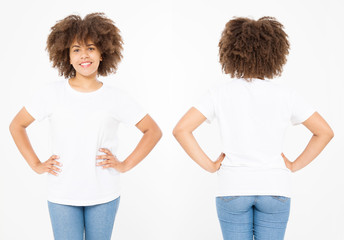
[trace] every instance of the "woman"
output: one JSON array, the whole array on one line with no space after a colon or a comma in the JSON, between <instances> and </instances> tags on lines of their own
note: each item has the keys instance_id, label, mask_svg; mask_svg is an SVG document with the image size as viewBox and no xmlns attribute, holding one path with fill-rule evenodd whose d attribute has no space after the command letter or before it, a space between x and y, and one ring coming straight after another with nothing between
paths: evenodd
<instances>
[{"instance_id":1,"label":"woman","mask_svg":"<svg viewBox=\"0 0 344 240\"><path fill-rule=\"evenodd\" d=\"M290 204L290 179L291 173L298 171L310 163L324 148L333 136L332 130L323 118L299 96L292 91L269 80L281 74L289 51L289 42L281 24L276 19L269 17L263 17L257 21L246 18L235 18L227 23L220 40L219 45L220 62L225 73L236 79L226 83L217 88L210 91L193 107L184 115L173 130L173 134L190 157L203 168L210 172L218 172L219 183L216 201L218 215L224 239L237 240L255 239L264 240L276 240L283 239L289 216ZM205 121L211 122L215 118L219 123L223 145L223 151L215 163L206 155L198 144L192 133L197 128ZM283 155L282 150L283 139L286 129L291 122L293 125L302 124L314 134L304 151L294 161L290 161Z\"/></svg>"},{"instance_id":2,"label":"woman","mask_svg":"<svg viewBox=\"0 0 344 240\"><path fill-rule=\"evenodd\" d=\"M20 111L11 122L10 131L19 150L31 168L39 174L47 172L48 184L48 205L55 239L72 239L107 240L111 238L114 221L120 199L119 182L119 174L128 171L137 165L153 148L162 136L160 129L154 121L138 103L124 93L98 80L97 76L105 76L116 71L121 58L122 40L118 29L111 20L107 18L101 13L89 14L83 19L76 15L71 15L58 22L53 26L47 41L47 49L52 63L67 80L54 82L42 87ZM40 121L47 118L50 122L52 145L52 155L48 160L42 161L38 158L31 146L25 129L36 119ZM119 161L116 157L116 151L118 143L117 131L119 123L124 123L131 126L135 125L143 134L142 138L131 154L124 161Z\"/></svg>"}]
</instances>

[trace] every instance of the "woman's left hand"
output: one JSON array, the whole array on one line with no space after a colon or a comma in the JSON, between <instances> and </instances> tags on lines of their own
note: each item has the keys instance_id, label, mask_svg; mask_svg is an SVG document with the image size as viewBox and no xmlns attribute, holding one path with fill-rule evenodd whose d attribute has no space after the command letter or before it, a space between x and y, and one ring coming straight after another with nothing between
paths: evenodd
<instances>
[{"instance_id":1,"label":"woman's left hand","mask_svg":"<svg viewBox=\"0 0 344 240\"><path fill-rule=\"evenodd\" d=\"M117 157L112 154L111 151L105 148L100 148L99 151L105 153L105 155L97 155L96 159L98 160L102 160L103 161L99 161L96 165L98 166L102 166L103 169L108 168L113 168L119 172L123 173L124 172L126 171L124 162L120 162L117 158Z\"/></svg>"},{"instance_id":2,"label":"woman's left hand","mask_svg":"<svg viewBox=\"0 0 344 240\"><path fill-rule=\"evenodd\" d=\"M281 155L283 157L286 167L292 172L294 172L293 166L293 162L289 161L289 160L282 152Z\"/></svg>"}]
</instances>

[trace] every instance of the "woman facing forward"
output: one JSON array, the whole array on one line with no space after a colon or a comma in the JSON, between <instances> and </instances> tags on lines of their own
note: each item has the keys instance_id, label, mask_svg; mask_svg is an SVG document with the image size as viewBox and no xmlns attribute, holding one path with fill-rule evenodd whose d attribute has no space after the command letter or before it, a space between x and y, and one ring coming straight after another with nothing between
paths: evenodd
<instances>
[{"instance_id":1,"label":"woman facing forward","mask_svg":"<svg viewBox=\"0 0 344 240\"><path fill-rule=\"evenodd\" d=\"M257 21L246 18L235 18L227 23L219 43L220 62L225 73L230 74L232 78L236 78L210 91L193 107L183 116L174 129L173 134L190 157L203 168L210 172L218 172L219 183L216 201L217 211L224 240L247 240L255 238L261 240L283 240L289 216L291 191L290 186L291 173L298 171L310 163L324 148L333 136L332 130L323 118L295 92L288 89L269 80L281 74L289 49L289 42L281 24L276 19L269 17L263 17ZM223 152L215 163L204 153L191 133L206 120L210 123L213 119L218 119L223 145ZM282 154L282 145L285 132L290 123L294 125L302 124L311 131L313 135L304 151L294 161L290 161Z\"/></svg>"},{"instance_id":2,"label":"woman facing forward","mask_svg":"<svg viewBox=\"0 0 344 240\"><path fill-rule=\"evenodd\" d=\"M150 152L161 137L161 131L155 122L138 103L124 93L98 80L97 75L105 76L116 71L121 58L122 40L118 29L111 20L100 13L89 14L83 19L76 15L71 15L53 25L47 41L47 49L52 63L67 80L54 82L43 86L19 112L13 120L10 126L10 131L19 150L31 168L39 174L47 172L48 186L48 206L55 239L68 240L80 240L85 238L89 240L107 240L111 238L114 221L120 199L119 182L120 173L126 172L135 166ZM51 131L52 146L51 157L46 161L41 161L37 156L32 148L25 129L35 120L49 119ZM118 143L117 130L120 123L128 125L135 125L143 134L142 138L131 154L124 161L119 161L116 157Z\"/></svg>"}]
</instances>

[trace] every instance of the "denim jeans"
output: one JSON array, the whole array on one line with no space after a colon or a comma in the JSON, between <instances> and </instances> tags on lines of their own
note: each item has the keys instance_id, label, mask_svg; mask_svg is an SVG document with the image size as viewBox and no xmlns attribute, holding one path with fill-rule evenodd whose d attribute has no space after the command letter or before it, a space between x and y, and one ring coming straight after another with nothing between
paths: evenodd
<instances>
[{"instance_id":1,"label":"denim jeans","mask_svg":"<svg viewBox=\"0 0 344 240\"><path fill-rule=\"evenodd\" d=\"M119 197L114 200L103 204L88 206L72 206L53 203L48 201L48 207L55 240L84 240L82 239L91 240L110 240L111 238L114 222L117 211L119 205L120 197Z\"/></svg>"},{"instance_id":2,"label":"denim jeans","mask_svg":"<svg viewBox=\"0 0 344 240\"><path fill-rule=\"evenodd\" d=\"M222 233L224 240L252 240L254 236L254 240L283 240L289 216L290 208L290 198L279 196L225 196L216 198L216 204L218 216L220 222Z\"/></svg>"}]
</instances>

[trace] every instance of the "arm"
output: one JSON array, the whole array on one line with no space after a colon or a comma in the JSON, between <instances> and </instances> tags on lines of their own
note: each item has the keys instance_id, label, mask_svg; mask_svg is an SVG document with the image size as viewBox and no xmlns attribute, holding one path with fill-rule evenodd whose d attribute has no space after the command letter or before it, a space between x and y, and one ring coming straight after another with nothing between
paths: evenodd
<instances>
[{"instance_id":1,"label":"arm","mask_svg":"<svg viewBox=\"0 0 344 240\"><path fill-rule=\"evenodd\" d=\"M313 135L308 144L304 150L297 158L294 162L289 161L282 153L284 159L287 167L293 172L295 172L305 167L317 157L329 142L334 136L334 134L327 122L323 119L319 113L315 112L312 116L307 119L303 124L306 127L313 133Z\"/></svg>"},{"instance_id":2,"label":"arm","mask_svg":"<svg viewBox=\"0 0 344 240\"><path fill-rule=\"evenodd\" d=\"M204 169L212 173L217 171L220 167L221 163L225 156L223 152L215 163L206 155L197 142L192 133L195 129L201 125L207 118L195 108L191 108L182 118L175 127L173 131L173 134L177 140L189 156L198 164Z\"/></svg>"},{"instance_id":3,"label":"arm","mask_svg":"<svg viewBox=\"0 0 344 240\"><path fill-rule=\"evenodd\" d=\"M140 131L144 134L138 144L130 155L122 162L118 161L118 159L114 156L112 154L108 149L103 149L99 150L106 153L108 155L98 155L96 159L104 159L104 161L97 163L97 166L103 166L103 168L113 167L118 171L122 173L128 171L134 167L146 157L151 151L160 139L162 137L162 133L160 129L153 119L147 114L142 120L135 125Z\"/></svg>"},{"instance_id":4,"label":"arm","mask_svg":"<svg viewBox=\"0 0 344 240\"><path fill-rule=\"evenodd\" d=\"M26 129L35 119L26 111L25 107L23 107L14 118L11 123L9 127L10 132L18 149L28 164L33 170L39 174L46 172L48 172L54 175L58 175L52 170L59 171L61 170L53 165L57 165L61 166L61 164L55 160L59 156L54 155L49 158L46 162L42 163L37 156L34 151L31 144L27 134Z\"/></svg>"}]
</instances>

